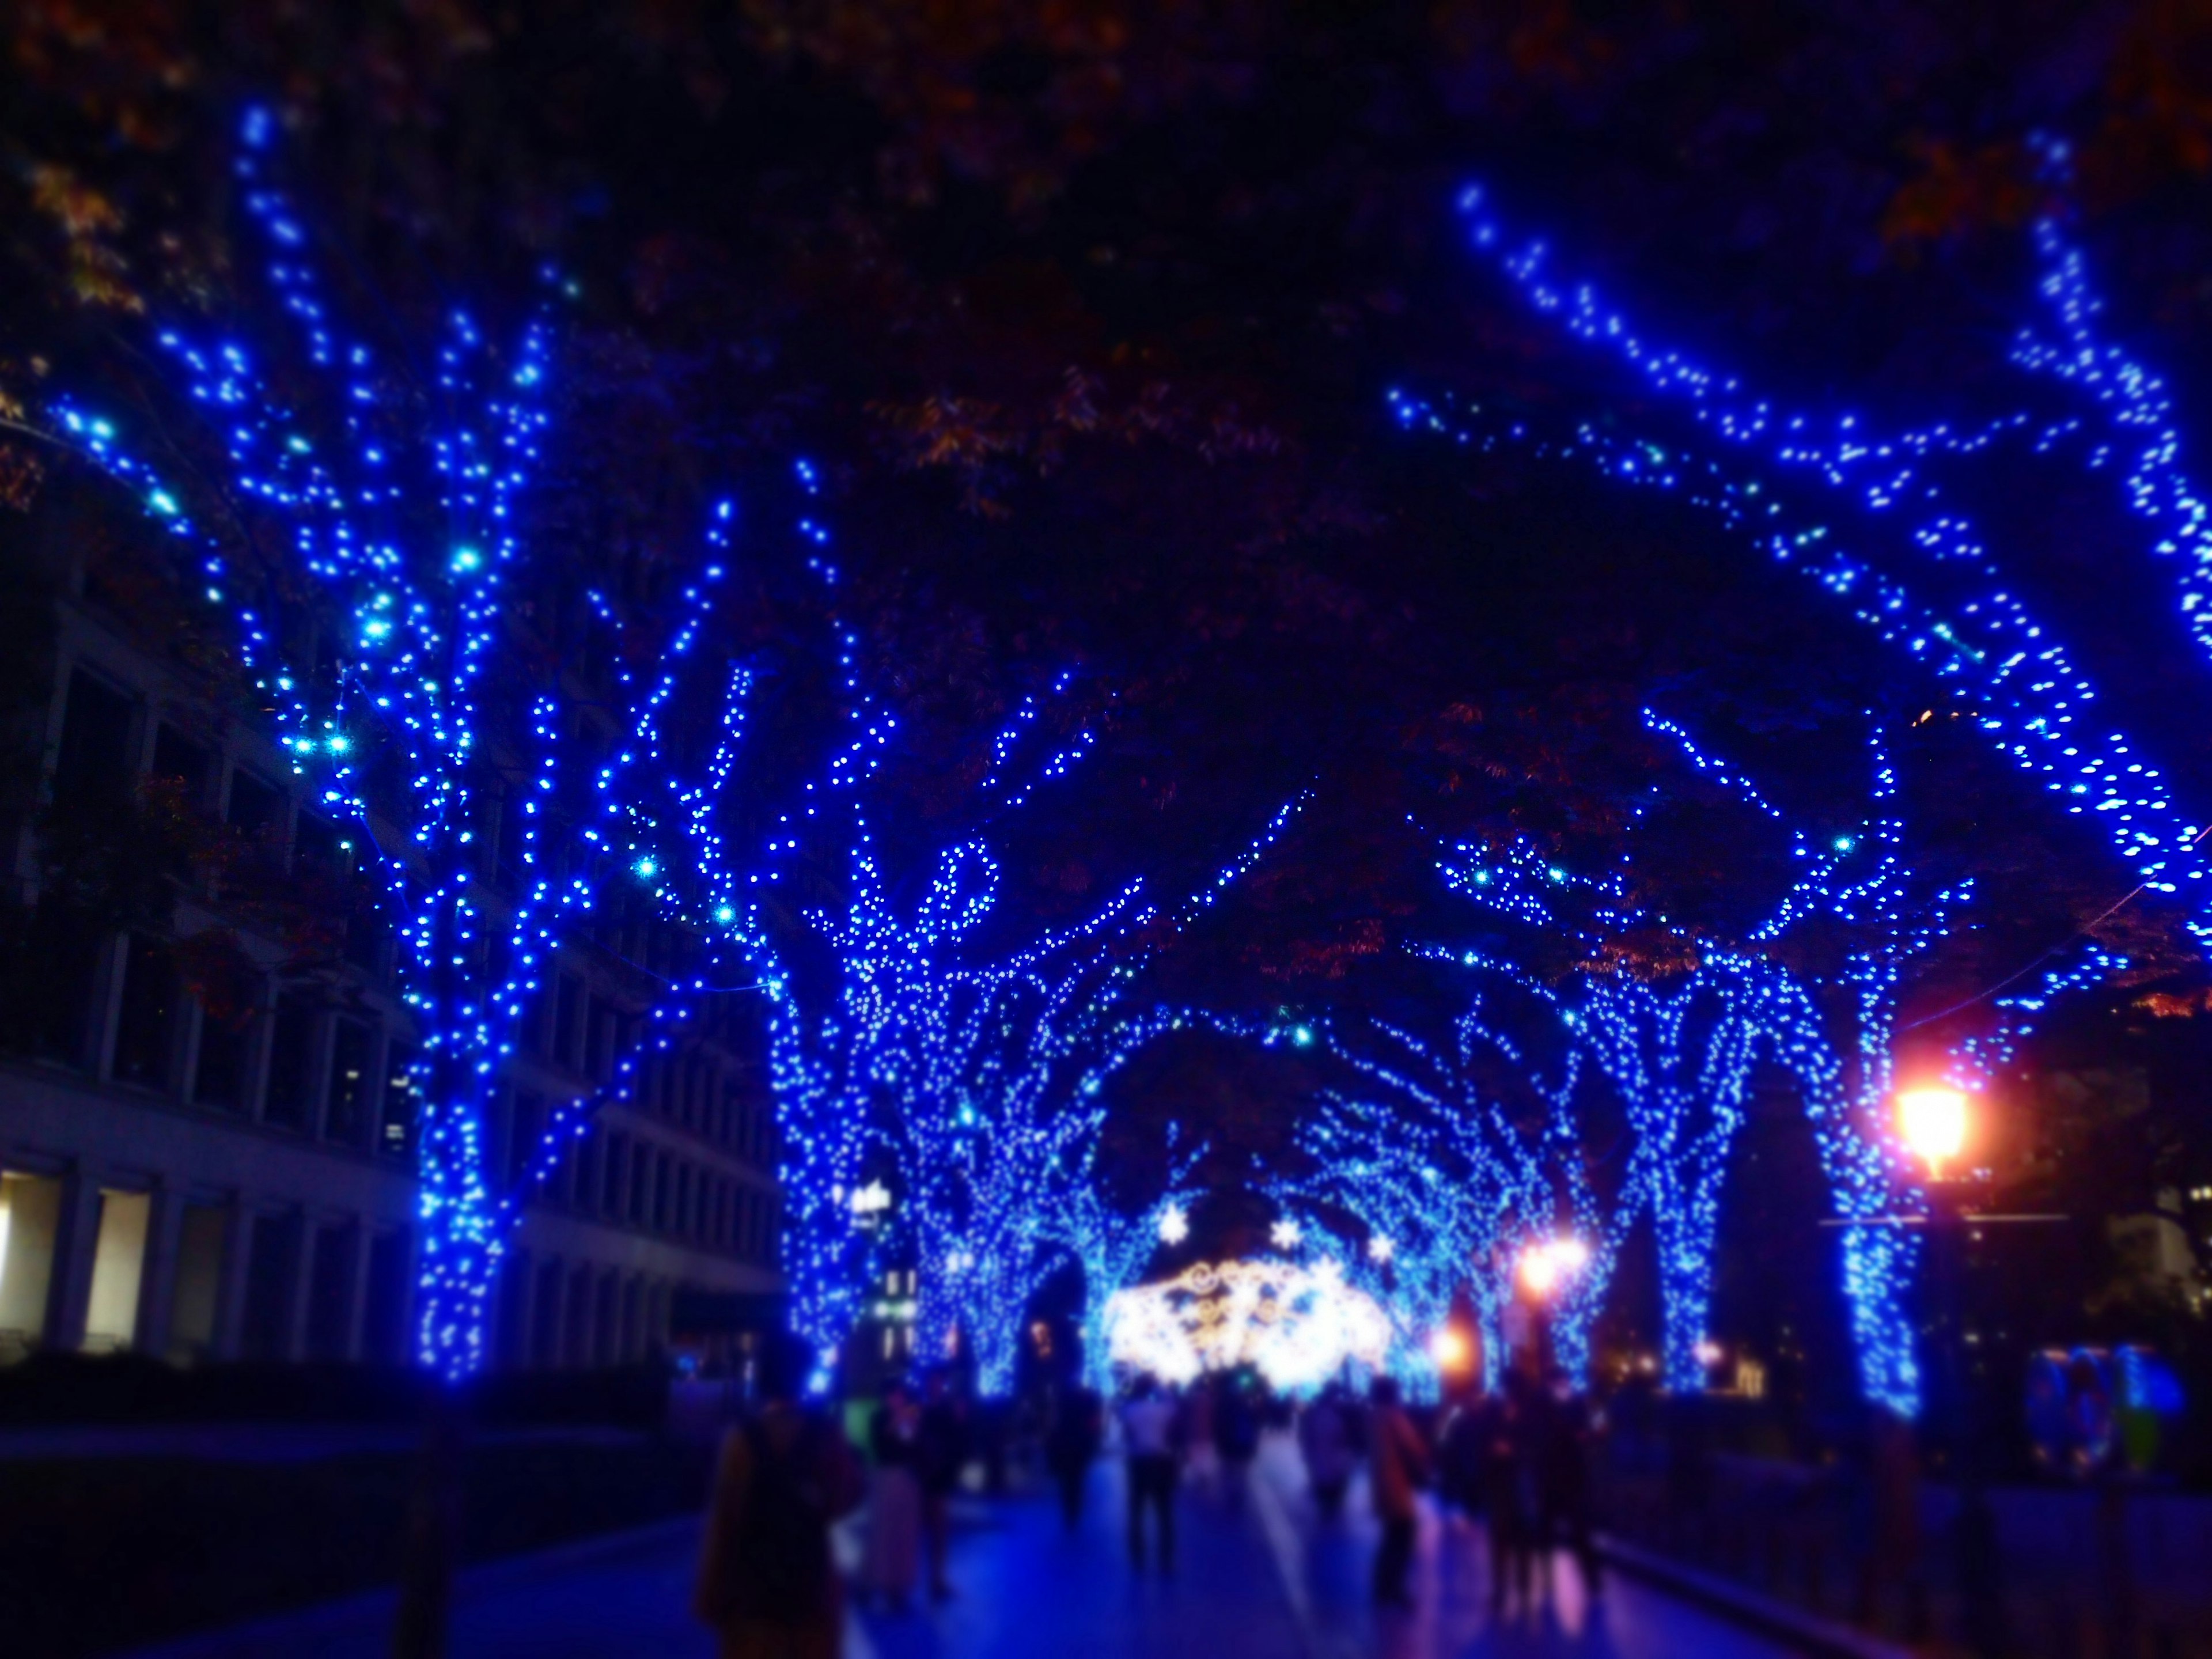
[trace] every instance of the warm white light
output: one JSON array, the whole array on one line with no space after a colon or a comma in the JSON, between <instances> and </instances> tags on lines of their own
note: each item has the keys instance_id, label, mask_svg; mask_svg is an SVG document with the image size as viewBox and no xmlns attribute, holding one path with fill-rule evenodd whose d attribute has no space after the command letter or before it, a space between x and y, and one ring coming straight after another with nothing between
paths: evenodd
<instances>
[{"instance_id":1,"label":"warm white light","mask_svg":"<svg viewBox=\"0 0 2212 1659\"><path fill-rule=\"evenodd\" d=\"M1897 1098L1899 1131L1908 1147L1928 1165L1931 1177L1940 1177L1942 1165L1959 1154L1965 1142L1966 1127L1966 1097L1961 1091L1946 1086L1926 1086L1900 1091Z\"/></svg>"},{"instance_id":2,"label":"warm white light","mask_svg":"<svg viewBox=\"0 0 2212 1659\"><path fill-rule=\"evenodd\" d=\"M1432 1334L1429 1345L1431 1355L1441 1371L1450 1373L1464 1370L1470 1358L1470 1346L1465 1334L1453 1328L1444 1326Z\"/></svg>"},{"instance_id":3,"label":"warm white light","mask_svg":"<svg viewBox=\"0 0 2212 1659\"><path fill-rule=\"evenodd\" d=\"M1707 1338L1699 1341L1695 1347L1695 1356L1700 1364L1709 1368L1718 1364L1723 1357L1723 1350L1716 1343Z\"/></svg>"},{"instance_id":4,"label":"warm white light","mask_svg":"<svg viewBox=\"0 0 2212 1659\"><path fill-rule=\"evenodd\" d=\"M1524 1249L1518 1262L1518 1275L1521 1285L1531 1296L1540 1299L1548 1297L1556 1287L1559 1278L1559 1266L1549 1248L1539 1246Z\"/></svg>"},{"instance_id":5,"label":"warm white light","mask_svg":"<svg viewBox=\"0 0 2212 1659\"><path fill-rule=\"evenodd\" d=\"M1588 1244L1579 1237L1564 1237L1525 1248L1517 1262L1518 1279L1524 1291L1534 1299L1547 1299L1558 1289L1562 1280L1581 1271L1589 1263L1590 1253Z\"/></svg>"}]
</instances>

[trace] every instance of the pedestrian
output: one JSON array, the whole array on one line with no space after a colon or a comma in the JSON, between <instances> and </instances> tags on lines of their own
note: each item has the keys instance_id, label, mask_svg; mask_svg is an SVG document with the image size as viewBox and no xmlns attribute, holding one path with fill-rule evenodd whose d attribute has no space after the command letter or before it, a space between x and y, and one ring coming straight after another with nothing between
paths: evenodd
<instances>
[{"instance_id":1,"label":"pedestrian","mask_svg":"<svg viewBox=\"0 0 2212 1659\"><path fill-rule=\"evenodd\" d=\"M869 1439L873 1468L869 1504L867 1545L862 1583L867 1593L902 1611L910 1599L917 1578L923 1498L917 1472L921 1412L904 1382L893 1382L871 1419Z\"/></svg>"},{"instance_id":2,"label":"pedestrian","mask_svg":"<svg viewBox=\"0 0 2212 1659\"><path fill-rule=\"evenodd\" d=\"M1377 1605L1409 1608L1413 1603L1406 1583L1418 1530L1417 1489L1429 1479L1430 1458L1420 1435L1401 1408L1395 1379L1378 1376L1370 1385L1370 1500L1382 1534L1375 1562L1372 1592Z\"/></svg>"},{"instance_id":3,"label":"pedestrian","mask_svg":"<svg viewBox=\"0 0 2212 1659\"><path fill-rule=\"evenodd\" d=\"M1089 1469L1103 1438L1103 1404L1097 1392L1085 1386L1065 1391L1057 1398L1045 1443L1045 1455L1057 1487L1065 1524L1071 1532L1079 1525Z\"/></svg>"},{"instance_id":4,"label":"pedestrian","mask_svg":"<svg viewBox=\"0 0 2212 1659\"><path fill-rule=\"evenodd\" d=\"M1465 1390L1453 1402L1438 1441L1438 1492L1449 1512L1458 1511L1471 1522L1480 1516L1483 1501L1483 1439L1485 1430L1485 1409L1480 1398Z\"/></svg>"},{"instance_id":5,"label":"pedestrian","mask_svg":"<svg viewBox=\"0 0 2212 1659\"><path fill-rule=\"evenodd\" d=\"M1128 1540L1133 1565L1141 1570L1144 1564L1144 1516L1149 1509L1155 1517L1159 1562L1163 1573L1173 1572L1175 1549L1174 1500L1178 1470L1176 1447L1177 1409L1148 1375L1139 1378L1121 1413L1128 1486Z\"/></svg>"},{"instance_id":6,"label":"pedestrian","mask_svg":"<svg viewBox=\"0 0 2212 1659\"><path fill-rule=\"evenodd\" d=\"M1215 1435L1215 1401L1211 1378L1201 1378L1191 1386L1182 1402L1181 1432L1194 1486L1210 1494L1218 1490L1220 1462Z\"/></svg>"},{"instance_id":7,"label":"pedestrian","mask_svg":"<svg viewBox=\"0 0 2212 1659\"><path fill-rule=\"evenodd\" d=\"M809 1358L799 1344L771 1344L760 1366L763 1407L725 1437L718 1462L694 1599L694 1612L717 1636L721 1659L836 1659L842 1649L842 1588L832 1559L830 1528L860 1503L862 1484L859 1462L841 1428L823 1413L802 1408L797 1398Z\"/></svg>"},{"instance_id":8,"label":"pedestrian","mask_svg":"<svg viewBox=\"0 0 2212 1659\"><path fill-rule=\"evenodd\" d=\"M1484 1401L1480 1431L1482 1499L1490 1536L1492 1601L1493 1613L1504 1611L1510 1594L1516 1594L1524 1606L1528 1602L1532 1557L1529 1534L1533 1525L1523 1480L1522 1435L1519 1400L1510 1378L1507 1390Z\"/></svg>"},{"instance_id":9,"label":"pedestrian","mask_svg":"<svg viewBox=\"0 0 2212 1659\"><path fill-rule=\"evenodd\" d=\"M1225 1379L1214 1423L1224 1495L1231 1510L1242 1509L1251 1463L1256 1456L1261 1431L1261 1415L1246 1384Z\"/></svg>"},{"instance_id":10,"label":"pedestrian","mask_svg":"<svg viewBox=\"0 0 2212 1659\"><path fill-rule=\"evenodd\" d=\"M1316 1506L1325 1519L1333 1521L1340 1516L1356 1456L1347 1407L1341 1385L1331 1383L1301 1414L1298 1425L1300 1446Z\"/></svg>"},{"instance_id":11,"label":"pedestrian","mask_svg":"<svg viewBox=\"0 0 2212 1659\"><path fill-rule=\"evenodd\" d=\"M1577 1560L1585 1597L1595 1600L1602 1592L1599 1559L1595 1544L1589 1463L1595 1429L1587 1401L1574 1392L1565 1370L1553 1368L1549 1409L1544 1413L1538 1482L1540 1514L1540 1531L1549 1580L1549 1551L1564 1542Z\"/></svg>"},{"instance_id":12,"label":"pedestrian","mask_svg":"<svg viewBox=\"0 0 2212 1659\"><path fill-rule=\"evenodd\" d=\"M922 1495L922 1531L933 1598L942 1602L954 1594L947 1575L951 1500L969 1456L969 1425L964 1404L952 1395L947 1373L940 1368L929 1372L916 1439L916 1472Z\"/></svg>"}]
</instances>

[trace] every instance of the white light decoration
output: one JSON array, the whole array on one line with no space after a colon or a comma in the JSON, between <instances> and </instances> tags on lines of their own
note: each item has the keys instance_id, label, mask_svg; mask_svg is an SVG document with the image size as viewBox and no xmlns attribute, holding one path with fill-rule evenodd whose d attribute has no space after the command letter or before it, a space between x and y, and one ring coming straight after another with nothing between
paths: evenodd
<instances>
[{"instance_id":1,"label":"white light decoration","mask_svg":"<svg viewBox=\"0 0 2212 1659\"><path fill-rule=\"evenodd\" d=\"M1187 1212L1179 1206L1170 1206L1158 1218L1158 1236L1161 1242L1171 1246L1182 1244L1188 1237L1190 1229Z\"/></svg>"},{"instance_id":2,"label":"white light decoration","mask_svg":"<svg viewBox=\"0 0 2212 1659\"><path fill-rule=\"evenodd\" d=\"M1386 1265L1391 1261L1395 1249L1394 1241L1387 1236L1377 1234L1368 1239L1367 1254L1370 1260L1378 1265Z\"/></svg>"},{"instance_id":3,"label":"white light decoration","mask_svg":"<svg viewBox=\"0 0 2212 1659\"><path fill-rule=\"evenodd\" d=\"M1304 1236L1302 1228L1297 1221L1285 1218L1274 1222L1270 1231L1270 1241L1275 1248L1282 1249L1294 1249L1301 1243Z\"/></svg>"},{"instance_id":4,"label":"white light decoration","mask_svg":"<svg viewBox=\"0 0 2212 1659\"><path fill-rule=\"evenodd\" d=\"M1291 1263L1260 1261L1196 1265L1168 1282L1121 1290L1109 1301L1107 1317L1111 1357L1116 1365L1182 1386L1204 1374L1252 1366L1279 1393L1309 1395L1352 1365L1373 1372L1385 1364L1392 1337L1389 1318L1370 1296L1346 1284L1333 1262L1310 1269Z\"/></svg>"}]
</instances>

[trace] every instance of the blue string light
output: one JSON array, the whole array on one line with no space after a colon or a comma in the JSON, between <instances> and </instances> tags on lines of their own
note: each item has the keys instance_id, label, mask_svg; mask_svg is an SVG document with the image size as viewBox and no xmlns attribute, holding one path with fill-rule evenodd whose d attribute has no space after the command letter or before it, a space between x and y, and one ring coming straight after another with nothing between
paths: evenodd
<instances>
[{"instance_id":1,"label":"blue string light","mask_svg":"<svg viewBox=\"0 0 2212 1659\"><path fill-rule=\"evenodd\" d=\"M246 116L234 167L246 216L271 249L264 274L318 398L295 406L281 392L279 360L168 329L157 340L223 452L214 495L234 503L224 527L196 520L187 492L125 449L114 423L70 403L56 407L57 429L137 496L149 514L191 550L205 605L227 625L317 812L356 828L398 945L395 975L418 1042L412 1070L422 1245L416 1348L421 1364L456 1381L483 1367L491 1287L524 1202L556 1170L598 1104L632 1095L639 1054L620 1044L608 1079L553 1110L514 1183L495 1191L484 1123L560 952L583 946L585 928L638 895L672 911L670 837L714 846L713 811L741 738L750 677L732 677L720 744L704 783L686 785L664 726L670 702L711 617L728 553L725 506L648 673L617 673L631 714L617 754L590 780L590 805L578 809L570 784L586 745L578 704L558 678L527 693L508 714L517 656L508 647L512 600L542 568L520 522L546 437L554 296L574 289L540 272L548 299L505 353L495 350L467 310L447 313L425 387L339 328L313 277L303 220L270 177L271 118L258 108ZM662 1049L694 1027L712 955L658 988L635 1024ZM512 816L515 882L505 892L484 838L493 810ZM372 793L371 763L392 761L400 790ZM316 672L293 659L316 635L325 641ZM596 613L616 623L614 606L593 594Z\"/></svg>"},{"instance_id":2,"label":"blue string light","mask_svg":"<svg viewBox=\"0 0 2212 1659\"><path fill-rule=\"evenodd\" d=\"M2068 814L2090 818L2151 890L2170 895L2206 878L2199 835L2147 750L2099 708L2099 691L2049 626L2009 585L1984 535L1948 495L1948 474L1997 459L2016 480L2023 452L2038 475L2069 464L2089 482L2118 475L2124 512L2113 540L2126 545L2130 517L2144 525L2152 555L2174 559L2183 618L2199 643L2212 650L2212 532L2203 500L2182 466L2180 438L2161 382L2094 332L2099 308L2059 209L2044 214L2034 231L2056 338L2024 330L2012 356L2021 368L2081 396L2089 413L2040 420L2023 410L1978 425L1884 432L1852 414L1826 418L1784 410L1679 353L1652 345L1589 288L1555 280L1542 243L1509 246L1480 188L1461 198L1472 242L1540 313L1558 318L1571 335L1625 363L1649 390L1689 413L1693 429L1719 441L1713 453L1582 425L1564 440L1534 434L1525 422L1494 420L1476 405L1390 391L1388 403L1401 424L1475 450L1521 446L1539 455L1588 465L1618 483L1668 492L1709 512L1845 604L1855 617L1937 678L2002 752L2058 795ZM2055 199L2063 201L2064 148L2045 146ZM2206 937L2205 900L2191 896L2192 928ZM1920 583L1960 597L1941 601L1921 592Z\"/></svg>"}]
</instances>

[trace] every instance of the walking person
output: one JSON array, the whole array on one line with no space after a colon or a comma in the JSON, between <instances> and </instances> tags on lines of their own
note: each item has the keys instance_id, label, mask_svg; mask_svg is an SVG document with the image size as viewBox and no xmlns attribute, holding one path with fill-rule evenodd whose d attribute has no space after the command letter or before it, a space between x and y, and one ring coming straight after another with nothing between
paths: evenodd
<instances>
[{"instance_id":1,"label":"walking person","mask_svg":"<svg viewBox=\"0 0 2212 1659\"><path fill-rule=\"evenodd\" d=\"M859 1504L862 1471L842 1430L825 1415L802 1408L797 1399L808 1358L798 1344L771 1344L762 1364L763 1408L726 1436L720 1455L694 1597L694 1613L716 1633L721 1659L838 1659L842 1645L843 1597L831 1550L830 1526Z\"/></svg>"},{"instance_id":2,"label":"walking person","mask_svg":"<svg viewBox=\"0 0 2212 1659\"><path fill-rule=\"evenodd\" d=\"M1483 1504L1483 1439L1486 1430L1485 1402L1470 1390L1462 1392L1454 1401L1439 1437L1437 1461L1437 1491L1447 1516L1463 1516L1469 1525L1480 1516Z\"/></svg>"},{"instance_id":3,"label":"walking person","mask_svg":"<svg viewBox=\"0 0 2212 1659\"><path fill-rule=\"evenodd\" d=\"M1417 1489L1429 1479L1430 1457L1419 1433L1401 1408L1395 1379L1378 1376L1370 1385L1370 1501L1382 1532L1373 1571L1373 1599L1378 1605L1409 1608L1413 1605L1407 1583L1418 1531Z\"/></svg>"},{"instance_id":4,"label":"walking person","mask_svg":"<svg viewBox=\"0 0 2212 1659\"><path fill-rule=\"evenodd\" d=\"M1587 1401L1574 1393L1565 1371L1554 1370L1550 1405L1544 1417L1538 1484L1541 1514L1540 1534L1548 1559L1548 1552L1564 1542L1574 1554L1585 1597L1594 1600L1602 1595L1602 1584L1594 1536L1589 1461L1595 1433Z\"/></svg>"},{"instance_id":5,"label":"walking person","mask_svg":"<svg viewBox=\"0 0 2212 1659\"><path fill-rule=\"evenodd\" d=\"M1178 1470L1176 1449L1177 1408L1149 1376L1139 1378L1121 1412L1128 1488L1128 1540L1133 1565L1140 1570L1144 1564L1144 1516L1149 1509L1155 1517L1159 1564L1164 1573L1172 1573L1175 1552L1174 1499Z\"/></svg>"},{"instance_id":6,"label":"walking person","mask_svg":"<svg viewBox=\"0 0 2212 1659\"><path fill-rule=\"evenodd\" d=\"M902 1611L911 1599L918 1573L923 1498L917 1472L921 1412L904 1382L893 1382L870 1419L869 1448L873 1465L869 1504L867 1542L862 1583L866 1593Z\"/></svg>"},{"instance_id":7,"label":"walking person","mask_svg":"<svg viewBox=\"0 0 2212 1659\"><path fill-rule=\"evenodd\" d=\"M1247 1387L1232 1381L1224 1382L1215 1417L1214 1425L1224 1496L1231 1510L1241 1510L1246 1492L1249 1469L1257 1454L1261 1429L1260 1412Z\"/></svg>"},{"instance_id":8,"label":"walking person","mask_svg":"<svg viewBox=\"0 0 2212 1659\"><path fill-rule=\"evenodd\" d=\"M1045 1443L1045 1455L1057 1488L1065 1525L1072 1532L1079 1525L1089 1470L1103 1439L1103 1405L1097 1392L1086 1387L1079 1387L1064 1392L1056 1401Z\"/></svg>"},{"instance_id":9,"label":"walking person","mask_svg":"<svg viewBox=\"0 0 2212 1659\"><path fill-rule=\"evenodd\" d=\"M1484 1401L1481 1433L1481 1489L1490 1538L1492 1606L1493 1613L1504 1612L1510 1595L1516 1595L1525 1607L1529 1595L1530 1532L1534 1522L1527 1506L1522 1469L1521 1426L1516 1391L1509 1389Z\"/></svg>"},{"instance_id":10,"label":"walking person","mask_svg":"<svg viewBox=\"0 0 2212 1659\"><path fill-rule=\"evenodd\" d=\"M1216 1438L1216 1403L1212 1379L1202 1377L1190 1387L1182 1401L1181 1430L1194 1486L1209 1494L1218 1491L1221 1466Z\"/></svg>"},{"instance_id":11,"label":"walking person","mask_svg":"<svg viewBox=\"0 0 2212 1659\"><path fill-rule=\"evenodd\" d=\"M1316 1506L1324 1519L1333 1521L1340 1515L1348 1483L1356 1462L1352 1425L1341 1385L1332 1383L1301 1414L1298 1428L1301 1451Z\"/></svg>"},{"instance_id":12,"label":"walking person","mask_svg":"<svg viewBox=\"0 0 2212 1659\"><path fill-rule=\"evenodd\" d=\"M951 1500L969 1456L969 1422L963 1404L952 1395L946 1373L941 1369L930 1372L916 1439L916 1472L922 1494L922 1531L933 1598L942 1602L954 1594L947 1575Z\"/></svg>"}]
</instances>

